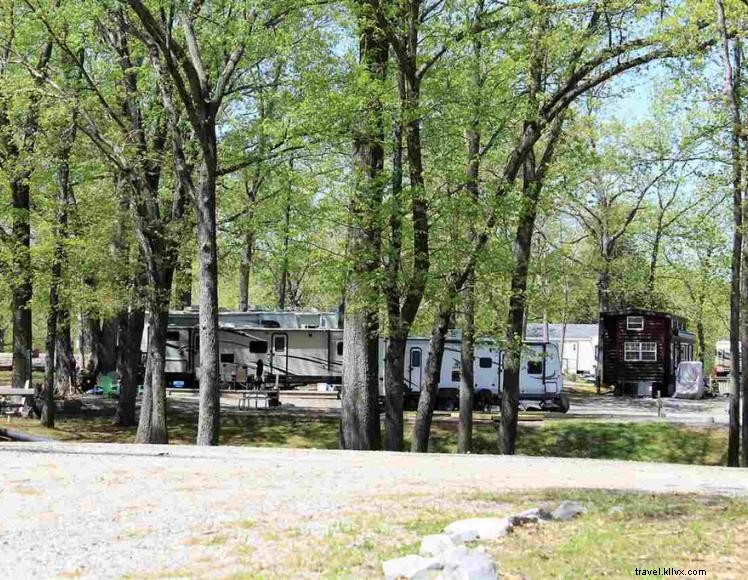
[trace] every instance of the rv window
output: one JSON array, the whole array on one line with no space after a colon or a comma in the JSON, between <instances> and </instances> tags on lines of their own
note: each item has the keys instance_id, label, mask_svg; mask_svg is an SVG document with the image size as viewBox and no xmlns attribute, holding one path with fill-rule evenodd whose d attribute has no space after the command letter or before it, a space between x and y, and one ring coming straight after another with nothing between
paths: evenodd
<instances>
[{"instance_id":1,"label":"rv window","mask_svg":"<svg viewBox=\"0 0 748 580\"><path fill-rule=\"evenodd\" d=\"M627 319L627 330L644 330L644 318L641 316L628 316Z\"/></svg>"},{"instance_id":2,"label":"rv window","mask_svg":"<svg viewBox=\"0 0 748 580\"><path fill-rule=\"evenodd\" d=\"M256 354L266 354L268 351L268 345L267 341L250 341L249 346L249 352Z\"/></svg>"},{"instance_id":3,"label":"rv window","mask_svg":"<svg viewBox=\"0 0 748 580\"><path fill-rule=\"evenodd\" d=\"M421 349L411 349L410 354L410 368L419 368L421 365Z\"/></svg>"},{"instance_id":4,"label":"rv window","mask_svg":"<svg viewBox=\"0 0 748 580\"><path fill-rule=\"evenodd\" d=\"M453 370L452 373L452 377L451 375L452 382L458 382L462 379L461 378L460 370Z\"/></svg>"},{"instance_id":5,"label":"rv window","mask_svg":"<svg viewBox=\"0 0 748 580\"><path fill-rule=\"evenodd\" d=\"M220 362L223 363L234 363L235 361L235 357L234 353L221 353L220 356Z\"/></svg>"},{"instance_id":6,"label":"rv window","mask_svg":"<svg viewBox=\"0 0 748 580\"><path fill-rule=\"evenodd\" d=\"M281 326L279 322L274 320L264 320L261 322L261 326L265 328L280 328Z\"/></svg>"},{"instance_id":7,"label":"rv window","mask_svg":"<svg viewBox=\"0 0 748 580\"><path fill-rule=\"evenodd\" d=\"M492 359L489 357L482 357L480 358L479 359L479 368L491 368L492 364Z\"/></svg>"},{"instance_id":8,"label":"rv window","mask_svg":"<svg viewBox=\"0 0 748 580\"><path fill-rule=\"evenodd\" d=\"M343 356L343 342L338 340L336 350L337 348L337 355L339 356Z\"/></svg>"},{"instance_id":9,"label":"rv window","mask_svg":"<svg viewBox=\"0 0 748 580\"><path fill-rule=\"evenodd\" d=\"M543 371L543 360L529 360L527 364L527 368L528 374L533 375L541 375Z\"/></svg>"},{"instance_id":10,"label":"rv window","mask_svg":"<svg viewBox=\"0 0 748 580\"><path fill-rule=\"evenodd\" d=\"M285 352L286 348L285 336L280 335L274 337L273 342L274 346L273 346L275 353L281 353Z\"/></svg>"},{"instance_id":11,"label":"rv window","mask_svg":"<svg viewBox=\"0 0 748 580\"><path fill-rule=\"evenodd\" d=\"M168 331L166 335L166 338L167 342L178 342L180 339L180 332L178 331Z\"/></svg>"}]
</instances>

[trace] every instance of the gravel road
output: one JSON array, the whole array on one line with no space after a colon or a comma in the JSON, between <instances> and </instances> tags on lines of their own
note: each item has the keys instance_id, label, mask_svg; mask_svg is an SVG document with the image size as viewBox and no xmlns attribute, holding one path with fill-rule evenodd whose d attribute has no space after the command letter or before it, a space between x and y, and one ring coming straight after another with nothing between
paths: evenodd
<instances>
[{"instance_id":1,"label":"gravel road","mask_svg":"<svg viewBox=\"0 0 748 580\"><path fill-rule=\"evenodd\" d=\"M402 499L427 492L428 505L440 505L461 490L493 491L583 487L656 492L687 492L748 495L748 472L724 468L595 460L516 457L395 454L314 450L171 447L128 445L48 443L40 444L0 443L0 578L31 578L71 576L103 578L128 576L224 576L247 570L239 565L236 542L223 543L221 531L242 529L242 543L259 554L270 529L281 535L287 530L303 528L305 535L323 534L329 526L360 510L402 509L408 502ZM290 556L274 550L258 560L258 573L279 577L279 560Z\"/></svg>"}]
</instances>

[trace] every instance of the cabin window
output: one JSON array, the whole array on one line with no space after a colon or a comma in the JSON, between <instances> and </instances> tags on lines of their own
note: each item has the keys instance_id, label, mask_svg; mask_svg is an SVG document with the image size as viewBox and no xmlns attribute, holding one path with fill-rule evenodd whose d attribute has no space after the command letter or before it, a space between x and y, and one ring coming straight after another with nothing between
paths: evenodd
<instances>
[{"instance_id":1,"label":"cabin window","mask_svg":"<svg viewBox=\"0 0 748 580\"><path fill-rule=\"evenodd\" d=\"M457 370L452 370L452 374L451 376L452 382L459 382L461 379L461 375L460 370L455 369Z\"/></svg>"},{"instance_id":2,"label":"cabin window","mask_svg":"<svg viewBox=\"0 0 748 580\"><path fill-rule=\"evenodd\" d=\"M638 362L640 361L649 362L657 360L657 345L653 342L625 342L624 359L627 362Z\"/></svg>"},{"instance_id":3,"label":"cabin window","mask_svg":"<svg viewBox=\"0 0 748 580\"><path fill-rule=\"evenodd\" d=\"M421 349L410 349L410 368L417 368L421 367Z\"/></svg>"},{"instance_id":4,"label":"cabin window","mask_svg":"<svg viewBox=\"0 0 748 580\"><path fill-rule=\"evenodd\" d=\"M343 356L343 343L342 341L338 341L337 343L336 350L338 356Z\"/></svg>"},{"instance_id":5,"label":"cabin window","mask_svg":"<svg viewBox=\"0 0 748 580\"><path fill-rule=\"evenodd\" d=\"M283 353L286 349L286 345L285 336L279 335L274 337L273 342L273 346L275 353Z\"/></svg>"},{"instance_id":6,"label":"cabin window","mask_svg":"<svg viewBox=\"0 0 748 580\"><path fill-rule=\"evenodd\" d=\"M234 363L235 361L235 357L234 353L221 353L220 356L220 362L223 363Z\"/></svg>"},{"instance_id":7,"label":"cabin window","mask_svg":"<svg viewBox=\"0 0 748 580\"><path fill-rule=\"evenodd\" d=\"M491 368L492 364L492 359L489 357L480 357L479 360L479 368Z\"/></svg>"},{"instance_id":8,"label":"cabin window","mask_svg":"<svg viewBox=\"0 0 748 580\"><path fill-rule=\"evenodd\" d=\"M249 352L256 354L266 354L268 351L268 345L267 341L250 341L249 346Z\"/></svg>"},{"instance_id":9,"label":"cabin window","mask_svg":"<svg viewBox=\"0 0 748 580\"><path fill-rule=\"evenodd\" d=\"M180 339L180 332L178 331L167 331L166 338L167 342L178 342Z\"/></svg>"},{"instance_id":10,"label":"cabin window","mask_svg":"<svg viewBox=\"0 0 748 580\"><path fill-rule=\"evenodd\" d=\"M527 364L527 368L528 374L533 375L541 375L543 372L543 362L540 360L530 360Z\"/></svg>"},{"instance_id":11,"label":"cabin window","mask_svg":"<svg viewBox=\"0 0 748 580\"><path fill-rule=\"evenodd\" d=\"M632 330L639 331L644 329L644 317L640 316L628 316L627 319L627 330Z\"/></svg>"}]
</instances>

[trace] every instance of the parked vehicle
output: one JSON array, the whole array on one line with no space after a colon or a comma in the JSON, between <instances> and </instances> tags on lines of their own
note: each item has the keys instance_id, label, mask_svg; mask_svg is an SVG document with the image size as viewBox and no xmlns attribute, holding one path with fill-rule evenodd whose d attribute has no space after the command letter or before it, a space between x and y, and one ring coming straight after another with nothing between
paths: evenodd
<instances>
[{"instance_id":1,"label":"parked vehicle","mask_svg":"<svg viewBox=\"0 0 748 580\"><path fill-rule=\"evenodd\" d=\"M541 408L565 412L569 409L568 397L562 392L563 382L558 348L550 342L526 341L522 352L520 366L520 400L526 402L537 402ZM498 349L490 341L478 341L475 348L474 364L475 406L476 410L486 410L500 402L503 385L504 352ZM458 336L447 339L441 367L437 403L439 409L453 411L459 409L459 390L461 378L461 340ZM405 409L414 410L417 406L428 351L429 339L424 337L410 337L406 344L405 365ZM383 364L380 368L380 392L384 393L384 371ZM382 344L380 354L385 349Z\"/></svg>"},{"instance_id":2,"label":"parked vehicle","mask_svg":"<svg viewBox=\"0 0 748 580\"><path fill-rule=\"evenodd\" d=\"M242 388L262 385L286 389L321 384L340 389L343 359L343 330L338 328L336 321L325 314L310 319L310 313L265 313L248 323L256 313L220 313L219 318L219 350L220 378L224 388ZM549 342L527 341L521 357L520 382L521 400L538 402L541 408L568 411L568 400L562 392L563 380L557 346ZM171 315L167 333L166 368L167 386L174 388L196 388L199 365L199 330L195 313L178 312ZM476 409L487 409L500 402L503 377L504 353L487 341L478 341L475 351L474 374ZM440 377L437 405L440 409L453 410L459 408L460 362L460 338L456 336L447 339ZM407 409L416 409L428 350L428 338L412 337L406 343L405 390L405 405ZM380 395L384 395L384 365L385 341L380 341ZM148 328L144 332L141 351L146 352ZM300 315L311 324L299 323ZM317 320L325 320L320 326L313 323Z\"/></svg>"}]
</instances>

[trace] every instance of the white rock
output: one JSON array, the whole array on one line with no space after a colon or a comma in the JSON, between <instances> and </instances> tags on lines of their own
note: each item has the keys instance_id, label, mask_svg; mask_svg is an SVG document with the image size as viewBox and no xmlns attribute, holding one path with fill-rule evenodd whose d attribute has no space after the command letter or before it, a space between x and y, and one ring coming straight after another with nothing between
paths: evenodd
<instances>
[{"instance_id":1,"label":"white rock","mask_svg":"<svg viewBox=\"0 0 748 580\"><path fill-rule=\"evenodd\" d=\"M383 572L387 580L395 580L399 578L403 578L417 580L422 580L428 578L431 571L437 571L444 568L439 558L430 558L412 554L407 556L402 557L389 560L383 563Z\"/></svg>"},{"instance_id":2,"label":"white rock","mask_svg":"<svg viewBox=\"0 0 748 580\"><path fill-rule=\"evenodd\" d=\"M444 571L439 577L445 580L495 580L498 576L493 561L489 555L482 550L477 549L469 550L463 546L453 549L443 555L444 567Z\"/></svg>"},{"instance_id":3,"label":"white rock","mask_svg":"<svg viewBox=\"0 0 748 580\"><path fill-rule=\"evenodd\" d=\"M508 534L511 530L513 526L510 518L473 518L471 519L459 520L448 525L444 531L448 534L468 532L473 531L479 539L486 540L498 539Z\"/></svg>"},{"instance_id":4,"label":"white rock","mask_svg":"<svg viewBox=\"0 0 748 580\"><path fill-rule=\"evenodd\" d=\"M440 562L444 567L457 566L461 560L469 555L470 551L467 547L462 545L458 546L455 546L444 551L440 556Z\"/></svg>"},{"instance_id":5,"label":"white rock","mask_svg":"<svg viewBox=\"0 0 748 580\"><path fill-rule=\"evenodd\" d=\"M466 529L461 531L445 531L450 537L455 544L460 545L464 543L474 541L478 539L478 535L476 531L472 529Z\"/></svg>"},{"instance_id":6,"label":"white rock","mask_svg":"<svg viewBox=\"0 0 748 580\"><path fill-rule=\"evenodd\" d=\"M436 534L423 537L419 552L420 555L426 557L435 557L440 555L446 550L455 546L456 542L447 534Z\"/></svg>"},{"instance_id":7,"label":"white rock","mask_svg":"<svg viewBox=\"0 0 748 580\"><path fill-rule=\"evenodd\" d=\"M568 521L586 512L586 510L581 503L573 501L563 501L551 514L554 520Z\"/></svg>"}]
</instances>

